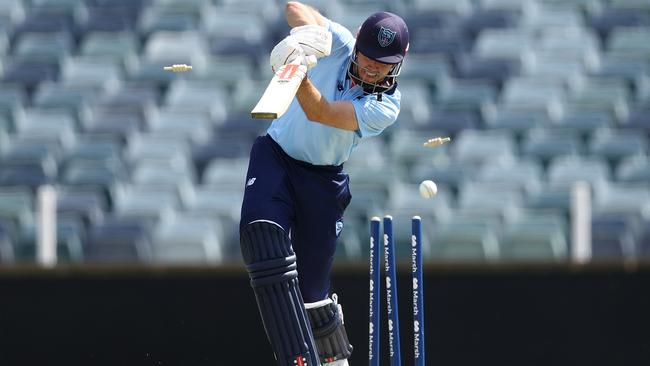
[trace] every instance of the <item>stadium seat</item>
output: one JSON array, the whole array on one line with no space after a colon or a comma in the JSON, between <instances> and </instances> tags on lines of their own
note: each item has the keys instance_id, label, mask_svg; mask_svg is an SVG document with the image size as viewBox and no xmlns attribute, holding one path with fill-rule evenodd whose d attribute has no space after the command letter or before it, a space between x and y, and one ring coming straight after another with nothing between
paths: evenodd
<instances>
[{"instance_id":1,"label":"stadium seat","mask_svg":"<svg viewBox=\"0 0 650 366\"><path fill-rule=\"evenodd\" d=\"M177 213L162 220L153 230L152 253L154 262L163 263L181 264L220 263L223 259L222 249L223 243L222 230L219 221L211 217Z\"/></svg>"},{"instance_id":2,"label":"stadium seat","mask_svg":"<svg viewBox=\"0 0 650 366\"><path fill-rule=\"evenodd\" d=\"M610 169L606 162L597 158L583 158L575 156L565 156L556 158L550 162L547 173L549 185L558 186L563 186L567 187L578 181L585 181L594 184L602 183L610 180Z\"/></svg>"},{"instance_id":3,"label":"stadium seat","mask_svg":"<svg viewBox=\"0 0 650 366\"><path fill-rule=\"evenodd\" d=\"M589 145L589 153L596 156L599 156L612 162L616 162L625 157L637 155L646 155L648 150L648 145L646 137L632 131L621 131L605 129L596 132Z\"/></svg>"},{"instance_id":4,"label":"stadium seat","mask_svg":"<svg viewBox=\"0 0 650 366\"><path fill-rule=\"evenodd\" d=\"M471 217L464 217L452 217L447 221L437 224L431 233L432 242L431 247L431 256L427 259L435 261L465 261L476 262L495 261L500 258L500 248L495 225L490 219Z\"/></svg>"},{"instance_id":5,"label":"stadium seat","mask_svg":"<svg viewBox=\"0 0 650 366\"><path fill-rule=\"evenodd\" d=\"M400 90L405 81L422 81L432 85L438 78L452 74L452 66L448 58L440 55L414 54L406 58L400 73Z\"/></svg>"},{"instance_id":6,"label":"stadium seat","mask_svg":"<svg viewBox=\"0 0 650 366\"><path fill-rule=\"evenodd\" d=\"M100 90L108 90L113 89L119 84L122 77L121 67L115 61L107 60L91 59L74 57L66 59L62 64L61 71L61 84L68 86L83 86L96 88Z\"/></svg>"},{"instance_id":7,"label":"stadium seat","mask_svg":"<svg viewBox=\"0 0 650 366\"><path fill-rule=\"evenodd\" d=\"M582 153L583 149L582 143L578 136L570 131L563 130L539 129L529 131L522 142L522 152L524 156L538 159L545 163L557 157L564 156L578 155Z\"/></svg>"},{"instance_id":8,"label":"stadium seat","mask_svg":"<svg viewBox=\"0 0 650 366\"><path fill-rule=\"evenodd\" d=\"M541 164L533 160L520 160L518 161L510 161L498 162L494 164L486 164L480 170L476 178L477 181L489 183L498 183L510 186L518 187L523 192L532 192L538 190L543 180L543 170Z\"/></svg>"},{"instance_id":9,"label":"stadium seat","mask_svg":"<svg viewBox=\"0 0 650 366\"><path fill-rule=\"evenodd\" d=\"M403 123L408 124L408 127L412 127L424 125L432 113L432 109L431 105L432 97L431 93L427 84L422 81L423 76L419 76L417 80L406 80L400 83L400 92L404 95L409 95L409 98L402 98L400 105L400 113L398 123L402 124Z\"/></svg>"},{"instance_id":10,"label":"stadium seat","mask_svg":"<svg viewBox=\"0 0 650 366\"><path fill-rule=\"evenodd\" d=\"M523 193L516 183L508 182L482 182L466 182L459 187L458 202L458 208L463 212L490 215L501 218L506 218L517 213L521 204Z\"/></svg>"},{"instance_id":11,"label":"stadium seat","mask_svg":"<svg viewBox=\"0 0 650 366\"><path fill-rule=\"evenodd\" d=\"M591 222L592 256L595 260L608 260L635 259L637 255L636 239L639 234L640 226L638 220L633 217L614 214L599 214L592 217Z\"/></svg>"},{"instance_id":12,"label":"stadium seat","mask_svg":"<svg viewBox=\"0 0 650 366\"><path fill-rule=\"evenodd\" d=\"M34 222L34 203L33 192L26 187L0 187L0 218L3 222L8 223L16 230L22 227L24 227Z\"/></svg>"},{"instance_id":13,"label":"stadium seat","mask_svg":"<svg viewBox=\"0 0 650 366\"><path fill-rule=\"evenodd\" d=\"M630 113L629 117L620 127L624 129L629 129L643 131L646 136L650 137L650 108L645 109L641 109L635 110Z\"/></svg>"},{"instance_id":14,"label":"stadium seat","mask_svg":"<svg viewBox=\"0 0 650 366\"><path fill-rule=\"evenodd\" d=\"M10 236L4 231L0 230L0 264L5 265L13 264L15 259L14 251L13 248Z\"/></svg>"},{"instance_id":15,"label":"stadium seat","mask_svg":"<svg viewBox=\"0 0 650 366\"><path fill-rule=\"evenodd\" d=\"M484 58L488 58L507 59L517 61L521 61L526 54L531 52L532 48L532 42L529 35L518 30L488 29L481 32L478 36L474 46L473 53L478 56Z\"/></svg>"},{"instance_id":16,"label":"stadium seat","mask_svg":"<svg viewBox=\"0 0 650 366\"><path fill-rule=\"evenodd\" d=\"M157 136L150 133L134 134L129 140L125 152L125 157L127 161L131 163L146 160L163 160L172 163L178 161L182 162L189 157L189 146L188 142L184 141L178 136Z\"/></svg>"},{"instance_id":17,"label":"stadium seat","mask_svg":"<svg viewBox=\"0 0 650 366\"><path fill-rule=\"evenodd\" d=\"M508 79L519 74L521 67L521 63L515 60L499 59L494 59L490 58L486 59L470 54L463 54L456 60L458 77L465 79L486 79L492 81L496 85L500 86Z\"/></svg>"},{"instance_id":18,"label":"stadium seat","mask_svg":"<svg viewBox=\"0 0 650 366\"><path fill-rule=\"evenodd\" d=\"M172 108L164 108L151 115L148 121L148 127L150 132L156 135L162 136L171 135L179 136L183 138L194 145L207 141L212 137L212 122L208 114L197 111L183 111Z\"/></svg>"},{"instance_id":19,"label":"stadium seat","mask_svg":"<svg viewBox=\"0 0 650 366\"><path fill-rule=\"evenodd\" d=\"M648 37L650 37L650 30L646 27L634 27L626 28L615 28L609 36L606 47L611 53L630 55L641 56L646 57L650 55L650 45L647 41Z\"/></svg>"},{"instance_id":20,"label":"stadium seat","mask_svg":"<svg viewBox=\"0 0 650 366\"><path fill-rule=\"evenodd\" d=\"M529 130L541 128L550 125L548 114L544 112L537 112L522 110L509 110L505 108L499 108L491 111L486 111L485 117L485 125L487 129L505 130L512 131L515 135L518 138L526 134Z\"/></svg>"},{"instance_id":21,"label":"stadium seat","mask_svg":"<svg viewBox=\"0 0 650 366\"><path fill-rule=\"evenodd\" d=\"M113 61L125 62L130 57L134 57L140 50L138 41L136 35L130 32L90 32L85 35L80 44L79 49L79 54L83 56L102 58Z\"/></svg>"},{"instance_id":22,"label":"stadium seat","mask_svg":"<svg viewBox=\"0 0 650 366\"><path fill-rule=\"evenodd\" d=\"M434 149L424 149L422 145L429 138L437 136L442 136L442 134L434 130L428 131L415 131L407 129L397 129L391 136L390 149L392 156L397 163L404 166L410 170L416 162L421 160L423 164L429 163L429 160L448 155L449 144L442 145ZM356 154L352 156L358 156Z\"/></svg>"},{"instance_id":23,"label":"stadium seat","mask_svg":"<svg viewBox=\"0 0 650 366\"><path fill-rule=\"evenodd\" d=\"M104 219L100 224L90 228L87 242L84 246L85 261L89 263L145 263L150 261L152 254L151 233L152 229L150 225L145 222L131 218L120 218L109 216Z\"/></svg>"},{"instance_id":24,"label":"stadium seat","mask_svg":"<svg viewBox=\"0 0 650 366\"><path fill-rule=\"evenodd\" d=\"M75 230L70 223L69 218L57 221L57 232L56 239L57 263L80 263L84 260L83 245L83 233ZM36 227L33 225L27 225L21 229L19 236L15 243L13 249L16 262L28 263L32 263L36 262L37 254L37 238Z\"/></svg>"},{"instance_id":25,"label":"stadium seat","mask_svg":"<svg viewBox=\"0 0 650 366\"><path fill-rule=\"evenodd\" d=\"M95 88L91 86L82 86L62 85L61 83L47 82L43 82L38 86L33 95L32 101L34 106L40 109L67 109L77 119L81 118L80 116L98 99L100 92Z\"/></svg>"},{"instance_id":26,"label":"stadium seat","mask_svg":"<svg viewBox=\"0 0 650 366\"><path fill-rule=\"evenodd\" d=\"M202 177L202 183L205 185L218 185L222 184L242 186L245 182L246 174L248 167L248 159L244 158L238 159L213 159L207 166Z\"/></svg>"},{"instance_id":27,"label":"stadium seat","mask_svg":"<svg viewBox=\"0 0 650 366\"><path fill-rule=\"evenodd\" d=\"M648 213L650 209L650 188L642 184L626 183L611 183L604 185L599 185L595 186L595 199L593 203L593 210L595 213L616 214L626 214L635 215L638 217L642 217Z\"/></svg>"},{"instance_id":28,"label":"stadium seat","mask_svg":"<svg viewBox=\"0 0 650 366\"><path fill-rule=\"evenodd\" d=\"M500 131L490 130L486 131L470 130L464 130L459 134L451 148L451 155L461 163L481 163L487 161L497 161L504 158L512 158L517 150L512 135L506 131Z\"/></svg>"},{"instance_id":29,"label":"stadium seat","mask_svg":"<svg viewBox=\"0 0 650 366\"><path fill-rule=\"evenodd\" d=\"M114 212L118 217L133 218L154 222L158 222L163 216L173 213L174 210L180 208L180 204L178 194L172 187L153 185L121 185L116 188L115 193Z\"/></svg>"},{"instance_id":30,"label":"stadium seat","mask_svg":"<svg viewBox=\"0 0 650 366\"><path fill-rule=\"evenodd\" d=\"M572 111L567 111L551 125L553 127L579 134L584 137L590 135L595 131L599 129L615 128L615 121L612 115L607 113L597 111L585 110L570 110Z\"/></svg>"},{"instance_id":31,"label":"stadium seat","mask_svg":"<svg viewBox=\"0 0 650 366\"><path fill-rule=\"evenodd\" d=\"M615 176L617 181L625 183L650 183L650 162L647 155L639 155L635 156L632 156L622 159L616 168Z\"/></svg>"},{"instance_id":32,"label":"stadium seat","mask_svg":"<svg viewBox=\"0 0 650 366\"><path fill-rule=\"evenodd\" d=\"M598 33L601 39L606 39L615 28L630 27L638 27L650 25L650 16L646 13L641 12L631 9L613 9L604 9L600 14L595 14L589 21L589 26L595 29Z\"/></svg>"},{"instance_id":33,"label":"stadium seat","mask_svg":"<svg viewBox=\"0 0 650 366\"><path fill-rule=\"evenodd\" d=\"M106 199L98 191L73 189L69 187L64 186L62 187L57 187L57 214L59 219L68 218L81 220L81 224L85 226L95 225L103 219L105 211L108 209Z\"/></svg>"},{"instance_id":34,"label":"stadium seat","mask_svg":"<svg viewBox=\"0 0 650 366\"><path fill-rule=\"evenodd\" d=\"M650 258L650 221L645 221L641 229L641 232L638 244L640 251L640 258L645 259Z\"/></svg>"},{"instance_id":35,"label":"stadium seat","mask_svg":"<svg viewBox=\"0 0 650 366\"><path fill-rule=\"evenodd\" d=\"M502 258L510 260L539 261L560 261L565 260L568 256L568 249L566 228L566 224L562 215L548 214L533 214L523 215L505 225L503 237L501 242Z\"/></svg>"},{"instance_id":36,"label":"stadium seat","mask_svg":"<svg viewBox=\"0 0 650 366\"><path fill-rule=\"evenodd\" d=\"M178 79L172 82L165 96L163 104L177 110L189 111L206 113L212 118L219 120L223 120L228 112L226 92L221 88L208 81L191 81Z\"/></svg>"}]
</instances>

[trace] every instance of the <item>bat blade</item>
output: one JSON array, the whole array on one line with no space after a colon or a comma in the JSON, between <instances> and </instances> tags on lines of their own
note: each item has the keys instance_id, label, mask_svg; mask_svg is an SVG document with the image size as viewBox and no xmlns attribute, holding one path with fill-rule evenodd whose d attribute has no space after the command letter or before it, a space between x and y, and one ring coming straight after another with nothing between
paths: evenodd
<instances>
[{"instance_id":1,"label":"bat blade","mask_svg":"<svg viewBox=\"0 0 650 366\"><path fill-rule=\"evenodd\" d=\"M255 119L276 119L284 114L293 100L300 84L306 75L307 67L300 64L300 60L296 60L297 63L290 63L279 68L272 79L258 102L251 112L251 117Z\"/></svg>"}]
</instances>

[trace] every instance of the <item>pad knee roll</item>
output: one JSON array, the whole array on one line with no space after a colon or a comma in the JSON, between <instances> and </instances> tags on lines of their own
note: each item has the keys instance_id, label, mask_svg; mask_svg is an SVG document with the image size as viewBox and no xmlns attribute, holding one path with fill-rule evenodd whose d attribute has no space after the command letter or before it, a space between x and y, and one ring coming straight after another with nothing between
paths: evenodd
<instances>
[{"instance_id":1,"label":"pad knee roll","mask_svg":"<svg viewBox=\"0 0 650 366\"><path fill-rule=\"evenodd\" d=\"M267 335L280 365L318 365L314 342L299 287L295 255L292 249L290 240L282 228L274 223L261 221L251 223L245 226L240 233L240 243L243 256Z\"/></svg>"},{"instance_id":2,"label":"pad knee roll","mask_svg":"<svg viewBox=\"0 0 650 366\"><path fill-rule=\"evenodd\" d=\"M328 299L315 303L311 303L305 304L310 321L311 326L316 345L321 362L328 363L348 358L351 356L353 348L348 339L347 333L344 326L342 310L338 302L336 295L332 295L332 299Z\"/></svg>"}]
</instances>

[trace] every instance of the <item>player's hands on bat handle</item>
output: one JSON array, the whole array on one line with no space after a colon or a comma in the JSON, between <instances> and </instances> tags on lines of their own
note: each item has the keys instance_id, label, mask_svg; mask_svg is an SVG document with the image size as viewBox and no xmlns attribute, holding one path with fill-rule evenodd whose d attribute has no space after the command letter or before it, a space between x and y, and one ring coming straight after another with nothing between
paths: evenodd
<instances>
[{"instance_id":1,"label":"player's hands on bat handle","mask_svg":"<svg viewBox=\"0 0 650 366\"><path fill-rule=\"evenodd\" d=\"M299 43L307 56L315 56L318 58L329 56L331 52L332 40L332 34L326 29L328 28L318 25L303 25L291 29L290 33Z\"/></svg>"},{"instance_id":2,"label":"player's hands on bat handle","mask_svg":"<svg viewBox=\"0 0 650 366\"><path fill-rule=\"evenodd\" d=\"M274 73L282 66L291 63L299 57L303 57L304 52L298 42L293 36L289 35L279 42L273 49L270 54L269 62Z\"/></svg>"}]
</instances>

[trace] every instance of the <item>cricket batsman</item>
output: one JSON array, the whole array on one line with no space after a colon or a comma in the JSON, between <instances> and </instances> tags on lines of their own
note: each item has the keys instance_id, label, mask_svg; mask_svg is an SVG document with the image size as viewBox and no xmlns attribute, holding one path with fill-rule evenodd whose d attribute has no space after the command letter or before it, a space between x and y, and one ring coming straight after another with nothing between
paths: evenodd
<instances>
[{"instance_id":1,"label":"cricket batsman","mask_svg":"<svg viewBox=\"0 0 650 366\"><path fill-rule=\"evenodd\" d=\"M330 295L330 274L338 237L343 227L343 214L351 199L348 176L343 170L344 163L362 139L378 135L396 121L400 108L400 92L397 86L397 79L409 46L409 32L402 18L392 13L380 12L370 15L361 26L355 36L346 28L323 16L315 9L298 2L287 2L285 10L286 19L291 29L290 34L275 46L270 55L271 68L275 70L299 57L309 70L287 112L271 124L266 135L256 138L251 150L240 221L240 246L265 330L279 365L347 365L352 351L344 325L342 309L335 294Z\"/></svg>"}]
</instances>

